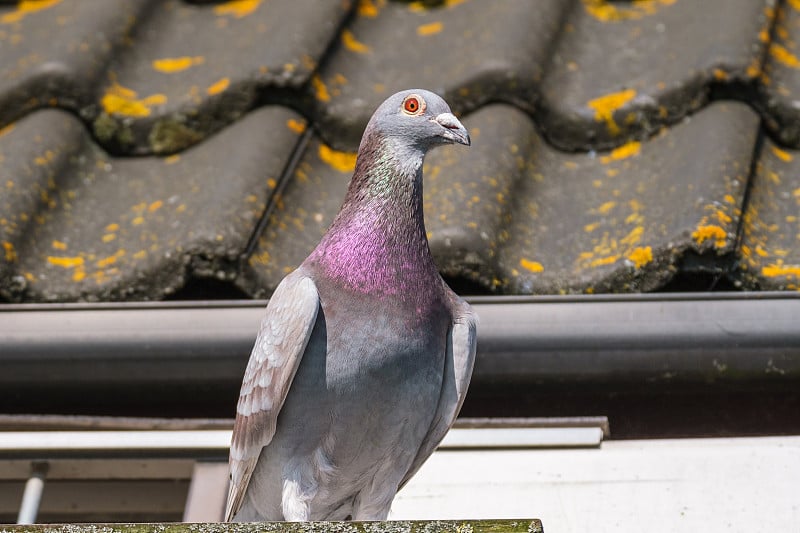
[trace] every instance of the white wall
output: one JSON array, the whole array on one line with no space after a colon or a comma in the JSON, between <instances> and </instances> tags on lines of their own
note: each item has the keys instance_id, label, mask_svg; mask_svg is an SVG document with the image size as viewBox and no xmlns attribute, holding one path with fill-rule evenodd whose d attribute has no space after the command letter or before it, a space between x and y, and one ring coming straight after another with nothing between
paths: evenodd
<instances>
[{"instance_id":1,"label":"white wall","mask_svg":"<svg viewBox=\"0 0 800 533\"><path fill-rule=\"evenodd\" d=\"M504 518L542 518L546 533L700 532L705 533L739 531L800 532L800 437L767 437L763 438L605 441L600 448L533 450L461 451L442 450L436 452L415 477L397 496L390 519Z\"/></svg>"}]
</instances>

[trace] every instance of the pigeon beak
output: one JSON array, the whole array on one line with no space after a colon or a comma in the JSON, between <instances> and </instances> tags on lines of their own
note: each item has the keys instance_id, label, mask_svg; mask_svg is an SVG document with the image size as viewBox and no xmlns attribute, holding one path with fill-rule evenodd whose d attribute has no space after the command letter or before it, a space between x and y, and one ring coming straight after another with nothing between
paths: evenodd
<instances>
[{"instance_id":1,"label":"pigeon beak","mask_svg":"<svg viewBox=\"0 0 800 533\"><path fill-rule=\"evenodd\" d=\"M470 146L471 142L469 134L467 130L457 118L452 113L441 113L432 120L444 128L444 130L441 134L441 137L452 143L456 143Z\"/></svg>"}]
</instances>

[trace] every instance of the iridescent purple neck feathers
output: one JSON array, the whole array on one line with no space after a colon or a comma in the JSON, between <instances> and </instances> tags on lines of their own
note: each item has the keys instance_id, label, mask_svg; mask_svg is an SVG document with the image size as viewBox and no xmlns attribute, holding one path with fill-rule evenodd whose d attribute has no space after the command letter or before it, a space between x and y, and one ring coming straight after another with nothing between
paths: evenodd
<instances>
[{"instance_id":1,"label":"iridescent purple neck feathers","mask_svg":"<svg viewBox=\"0 0 800 533\"><path fill-rule=\"evenodd\" d=\"M341 209L327 233L309 258L327 276L358 292L399 296L415 291L438 281L438 275L430 253L425 232L422 204L422 164L425 152L417 148L405 146L393 139L384 138L368 128L362 140L354 174Z\"/></svg>"}]
</instances>

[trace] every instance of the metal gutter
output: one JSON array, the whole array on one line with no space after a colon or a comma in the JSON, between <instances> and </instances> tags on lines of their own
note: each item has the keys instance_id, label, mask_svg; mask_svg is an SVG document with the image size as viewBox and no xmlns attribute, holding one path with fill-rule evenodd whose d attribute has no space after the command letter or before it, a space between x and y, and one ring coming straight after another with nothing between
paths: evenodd
<instances>
[{"instance_id":1,"label":"metal gutter","mask_svg":"<svg viewBox=\"0 0 800 533\"><path fill-rule=\"evenodd\" d=\"M649 385L660 383L710 383L780 382L800 379L800 294L736 294L637 295L613 297L549 298L539 302L500 303L488 302L479 305L483 329L478 341L482 356L475 368L480 381L500 383L635 383Z\"/></svg>"},{"instance_id":2,"label":"metal gutter","mask_svg":"<svg viewBox=\"0 0 800 533\"><path fill-rule=\"evenodd\" d=\"M630 392L655 399L667 390L713 394L737 413L740 405L723 399L730 390L745 394L748 413L737 425L746 429L761 419L783 427L791 411L800 380L800 293L713 293L509 298L481 297L469 299L479 314L478 357L468 400L479 409L467 412L472 416L548 416L594 414L620 415L619 404L597 405L587 394L615 395ZM0 413L70 413L148 416L231 416L241 379L263 311L265 301L218 301L102 304L0 305ZM652 414L664 413L659 400L647 407L635 400L627 405L642 411L622 434L640 436L642 427L670 427L675 423L648 421ZM586 398L563 407L553 404L581 393ZM689 404L683 403L674 421L687 420ZM706 423L699 421L689 434L706 434ZM755 397L768 401L759 412ZM763 409L773 409L765 419Z\"/></svg>"},{"instance_id":3,"label":"metal gutter","mask_svg":"<svg viewBox=\"0 0 800 533\"><path fill-rule=\"evenodd\" d=\"M733 294L703 295L640 295L591 297L473 298L472 302L480 317L478 358L474 376L474 384L590 383L595 382L698 382L783 381L800 379L800 294L775 293ZM0 387L51 384L125 383L129 384L232 383L239 381L263 311L264 301L145 303L124 304L0 305Z\"/></svg>"}]
</instances>

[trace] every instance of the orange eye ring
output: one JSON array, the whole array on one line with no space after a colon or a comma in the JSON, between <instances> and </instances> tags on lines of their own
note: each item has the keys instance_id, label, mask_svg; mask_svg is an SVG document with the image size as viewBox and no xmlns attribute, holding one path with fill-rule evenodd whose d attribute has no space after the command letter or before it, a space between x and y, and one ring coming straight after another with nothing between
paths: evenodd
<instances>
[{"instance_id":1,"label":"orange eye ring","mask_svg":"<svg viewBox=\"0 0 800 533\"><path fill-rule=\"evenodd\" d=\"M406 97L403 102L402 107L403 112L407 114L412 116L419 115L425 111L426 105L425 101L419 96L415 94L411 94Z\"/></svg>"}]
</instances>

